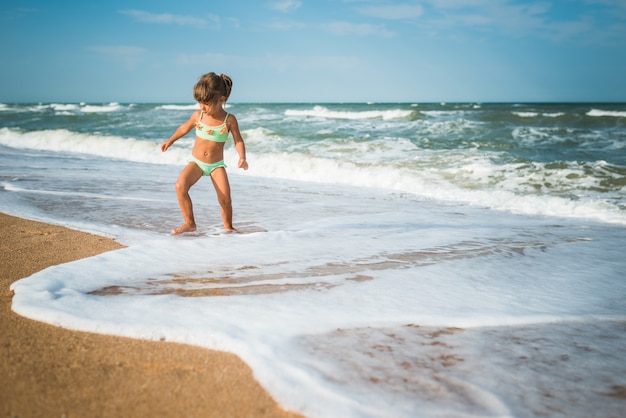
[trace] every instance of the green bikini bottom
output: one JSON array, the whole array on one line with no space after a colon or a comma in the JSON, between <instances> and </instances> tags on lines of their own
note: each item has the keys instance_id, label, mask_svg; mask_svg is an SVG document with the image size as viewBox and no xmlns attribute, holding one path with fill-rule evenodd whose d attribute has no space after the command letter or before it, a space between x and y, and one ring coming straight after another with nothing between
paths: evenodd
<instances>
[{"instance_id":1,"label":"green bikini bottom","mask_svg":"<svg viewBox=\"0 0 626 418\"><path fill-rule=\"evenodd\" d=\"M227 167L223 160L213 163L206 163L198 159L193 156L191 156L188 162L192 162L196 164L202 171L204 176L210 176L213 171L218 168L225 168Z\"/></svg>"}]
</instances>

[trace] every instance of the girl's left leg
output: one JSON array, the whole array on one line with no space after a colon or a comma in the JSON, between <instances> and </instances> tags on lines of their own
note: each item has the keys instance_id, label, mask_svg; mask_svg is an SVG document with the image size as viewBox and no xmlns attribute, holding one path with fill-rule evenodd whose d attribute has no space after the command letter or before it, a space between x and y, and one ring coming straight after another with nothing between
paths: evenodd
<instances>
[{"instance_id":1,"label":"girl's left leg","mask_svg":"<svg viewBox=\"0 0 626 418\"><path fill-rule=\"evenodd\" d=\"M211 173L211 177L217 196L218 202L221 208L221 214L223 221L224 229L231 231L236 231L232 224L232 206L230 186L226 170L222 167L216 169Z\"/></svg>"},{"instance_id":2,"label":"girl's left leg","mask_svg":"<svg viewBox=\"0 0 626 418\"><path fill-rule=\"evenodd\" d=\"M181 226L173 230L172 229L172 234L177 235L186 232L192 232L196 230L196 225L193 211L193 207L191 199L189 195L189 189L202 177L203 173L201 169L194 163L190 162L181 172L176 182L175 186L180 208L184 218L185 223Z\"/></svg>"}]
</instances>

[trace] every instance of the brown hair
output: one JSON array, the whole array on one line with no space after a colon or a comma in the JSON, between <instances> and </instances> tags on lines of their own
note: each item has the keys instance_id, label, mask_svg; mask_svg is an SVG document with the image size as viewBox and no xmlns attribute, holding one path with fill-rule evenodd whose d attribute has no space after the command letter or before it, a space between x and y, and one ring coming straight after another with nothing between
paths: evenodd
<instances>
[{"instance_id":1,"label":"brown hair","mask_svg":"<svg viewBox=\"0 0 626 418\"><path fill-rule=\"evenodd\" d=\"M207 104L216 102L221 97L226 97L226 101L229 97L232 89L232 81L230 77L224 74L218 74L211 72L200 77L200 78L194 87L194 97L197 102Z\"/></svg>"}]
</instances>

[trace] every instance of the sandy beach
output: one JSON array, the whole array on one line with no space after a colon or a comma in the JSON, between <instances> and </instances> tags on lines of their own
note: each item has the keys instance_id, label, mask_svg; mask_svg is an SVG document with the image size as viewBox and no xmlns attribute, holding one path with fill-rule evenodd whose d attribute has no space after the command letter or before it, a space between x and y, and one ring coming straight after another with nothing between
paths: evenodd
<instances>
[{"instance_id":1,"label":"sandy beach","mask_svg":"<svg viewBox=\"0 0 626 418\"><path fill-rule=\"evenodd\" d=\"M249 367L235 355L174 343L145 341L72 331L33 321L17 315L11 311L11 283L47 267L121 248L120 244L110 239L61 227L0 214L0 362L0 414L9 417L182 417L294 417L298 415L283 410L255 380Z\"/></svg>"}]
</instances>

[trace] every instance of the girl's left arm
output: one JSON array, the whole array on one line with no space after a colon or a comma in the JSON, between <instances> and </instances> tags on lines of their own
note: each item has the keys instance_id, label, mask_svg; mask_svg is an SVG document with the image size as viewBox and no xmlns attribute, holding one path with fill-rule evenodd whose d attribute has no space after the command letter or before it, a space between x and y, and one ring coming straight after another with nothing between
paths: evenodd
<instances>
[{"instance_id":1,"label":"girl's left arm","mask_svg":"<svg viewBox=\"0 0 626 418\"><path fill-rule=\"evenodd\" d=\"M238 123L235 116L231 114L228 118L227 124L228 128L232 135L236 149L239 155L238 167L247 170L248 168L248 164L246 160L246 152L245 145L238 126Z\"/></svg>"}]
</instances>

